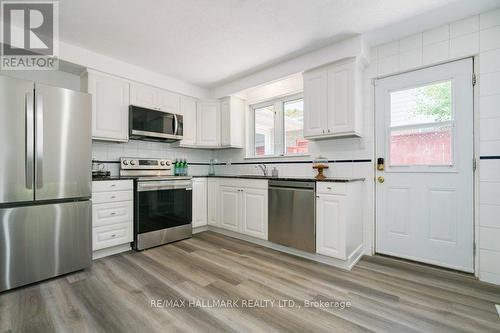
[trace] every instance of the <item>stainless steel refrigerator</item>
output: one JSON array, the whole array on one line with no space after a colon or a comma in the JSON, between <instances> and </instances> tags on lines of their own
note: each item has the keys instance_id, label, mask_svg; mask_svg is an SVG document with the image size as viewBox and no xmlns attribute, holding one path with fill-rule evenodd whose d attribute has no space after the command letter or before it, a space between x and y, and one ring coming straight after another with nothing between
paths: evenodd
<instances>
[{"instance_id":1,"label":"stainless steel refrigerator","mask_svg":"<svg viewBox=\"0 0 500 333\"><path fill-rule=\"evenodd\" d=\"M88 267L91 260L91 95L37 83L30 81L0 76L0 292L17 287Z\"/></svg>"}]
</instances>

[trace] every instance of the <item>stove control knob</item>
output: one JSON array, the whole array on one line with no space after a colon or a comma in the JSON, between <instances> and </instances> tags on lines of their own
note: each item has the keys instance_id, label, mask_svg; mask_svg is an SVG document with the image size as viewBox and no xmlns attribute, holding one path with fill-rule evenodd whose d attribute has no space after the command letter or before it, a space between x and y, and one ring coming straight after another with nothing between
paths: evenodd
<instances>
[{"instance_id":1,"label":"stove control knob","mask_svg":"<svg viewBox=\"0 0 500 333\"><path fill-rule=\"evenodd\" d=\"M123 165L128 165L129 164L127 160L123 160Z\"/></svg>"},{"instance_id":2,"label":"stove control knob","mask_svg":"<svg viewBox=\"0 0 500 333\"><path fill-rule=\"evenodd\" d=\"M130 166L131 164L132 166L136 164L135 163L132 159L130 162Z\"/></svg>"},{"instance_id":3,"label":"stove control knob","mask_svg":"<svg viewBox=\"0 0 500 333\"><path fill-rule=\"evenodd\" d=\"M169 162L168 160L166 163L167 166L170 166L171 164L170 160Z\"/></svg>"},{"instance_id":4,"label":"stove control knob","mask_svg":"<svg viewBox=\"0 0 500 333\"><path fill-rule=\"evenodd\" d=\"M165 164L164 160L163 162L162 160L160 163L161 166L164 166Z\"/></svg>"}]
</instances>

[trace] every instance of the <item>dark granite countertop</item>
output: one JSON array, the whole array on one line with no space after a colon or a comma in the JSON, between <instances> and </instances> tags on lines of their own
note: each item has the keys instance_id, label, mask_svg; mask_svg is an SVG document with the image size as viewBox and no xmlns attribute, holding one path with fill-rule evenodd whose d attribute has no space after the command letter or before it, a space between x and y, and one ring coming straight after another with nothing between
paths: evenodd
<instances>
[{"instance_id":1,"label":"dark granite countertop","mask_svg":"<svg viewBox=\"0 0 500 333\"><path fill-rule=\"evenodd\" d=\"M107 176L103 177L94 177L93 176L92 181L109 181L126 180L133 180L137 177L130 177L112 176Z\"/></svg>"},{"instance_id":2,"label":"dark granite countertop","mask_svg":"<svg viewBox=\"0 0 500 333\"><path fill-rule=\"evenodd\" d=\"M332 182L341 182L345 183L347 182L364 181L366 178L344 177L335 177L327 178L322 180L318 180L312 177L277 177L258 175L217 175L213 176L203 175L198 175L196 176L191 176L194 178L198 177L217 178L227 178L250 179L276 180L295 181L309 181Z\"/></svg>"}]
</instances>

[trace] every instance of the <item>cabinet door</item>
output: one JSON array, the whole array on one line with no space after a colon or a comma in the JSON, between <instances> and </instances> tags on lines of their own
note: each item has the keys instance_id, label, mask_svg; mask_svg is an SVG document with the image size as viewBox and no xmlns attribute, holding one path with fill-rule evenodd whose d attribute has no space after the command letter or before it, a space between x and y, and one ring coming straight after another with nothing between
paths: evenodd
<instances>
[{"instance_id":1,"label":"cabinet door","mask_svg":"<svg viewBox=\"0 0 500 333\"><path fill-rule=\"evenodd\" d=\"M92 96L92 137L96 139L114 141L128 141L128 117L129 95L129 82L106 75L101 75L93 72L88 74L88 91Z\"/></svg>"},{"instance_id":2,"label":"cabinet door","mask_svg":"<svg viewBox=\"0 0 500 333\"><path fill-rule=\"evenodd\" d=\"M327 121L327 79L326 70L317 70L304 74L304 137L322 136L325 132Z\"/></svg>"},{"instance_id":3,"label":"cabinet door","mask_svg":"<svg viewBox=\"0 0 500 333\"><path fill-rule=\"evenodd\" d=\"M220 193L219 199L220 205L220 227L226 229L237 232L241 231L240 230L241 209L240 206L240 190L237 188L225 186L220 186L219 194Z\"/></svg>"},{"instance_id":4,"label":"cabinet door","mask_svg":"<svg viewBox=\"0 0 500 333\"><path fill-rule=\"evenodd\" d=\"M180 95L169 91L159 89L157 90L156 103L158 108L163 111L178 114L180 113Z\"/></svg>"},{"instance_id":5,"label":"cabinet door","mask_svg":"<svg viewBox=\"0 0 500 333\"><path fill-rule=\"evenodd\" d=\"M317 201L316 234L316 252L325 255L344 260L346 259L346 237L347 237L345 229L345 196L339 195L320 195Z\"/></svg>"},{"instance_id":6,"label":"cabinet door","mask_svg":"<svg viewBox=\"0 0 500 333\"><path fill-rule=\"evenodd\" d=\"M220 102L199 102L197 109L197 146L204 146L215 147L220 146Z\"/></svg>"},{"instance_id":7,"label":"cabinet door","mask_svg":"<svg viewBox=\"0 0 500 333\"><path fill-rule=\"evenodd\" d=\"M130 104L141 107L153 109L157 109L157 89L153 87L148 86L139 84L131 84L130 89Z\"/></svg>"},{"instance_id":8,"label":"cabinet door","mask_svg":"<svg viewBox=\"0 0 500 333\"><path fill-rule=\"evenodd\" d=\"M192 223L193 227L198 227L202 226L207 225L207 182L206 178L193 178L193 189L192 196L193 194L192 215Z\"/></svg>"},{"instance_id":9,"label":"cabinet door","mask_svg":"<svg viewBox=\"0 0 500 333\"><path fill-rule=\"evenodd\" d=\"M232 133L231 124L231 115L230 102L227 98L226 100L222 101L220 105L221 128L221 146L230 146L231 144L231 131Z\"/></svg>"},{"instance_id":10,"label":"cabinet door","mask_svg":"<svg viewBox=\"0 0 500 333\"><path fill-rule=\"evenodd\" d=\"M242 232L247 235L267 240L268 238L268 194L267 190L251 189L244 189L242 193Z\"/></svg>"},{"instance_id":11,"label":"cabinet door","mask_svg":"<svg viewBox=\"0 0 500 333\"><path fill-rule=\"evenodd\" d=\"M333 67L328 69L328 104L327 108L328 112L327 129L328 134L341 134L354 132L354 76L354 63L350 63Z\"/></svg>"},{"instance_id":12,"label":"cabinet door","mask_svg":"<svg viewBox=\"0 0 500 333\"><path fill-rule=\"evenodd\" d=\"M219 226L218 217L218 199L217 201L218 195L218 183L217 179L210 179L209 177L207 186L208 186L207 192L208 210L208 225Z\"/></svg>"},{"instance_id":13,"label":"cabinet door","mask_svg":"<svg viewBox=\"0 0 500 333\"><path fill-rule=\"evenodd\" d=\"M197 128L196 119L196 100L192 98L182 96L181 101L181 112L180 112L183 117L183 140L181 140L180 144L183 145L191 146L196 144L196 126Z\"/></svg>"}]
</instances>

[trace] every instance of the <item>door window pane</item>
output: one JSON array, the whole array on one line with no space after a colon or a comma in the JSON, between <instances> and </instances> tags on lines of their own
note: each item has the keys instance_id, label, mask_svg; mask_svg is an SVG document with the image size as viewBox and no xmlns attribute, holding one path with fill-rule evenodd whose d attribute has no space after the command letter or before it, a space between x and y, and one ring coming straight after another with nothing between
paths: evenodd
<instances>
[{"instance_id":1,"label":"door window pane","mask_svg":"<svg viewBox=\"0 0 500 333\"><path fill-rule=\"evenodd\" d=\"M254 109L255 121L255 155L258 156L270 155L274 155L274 144L275 140L274 135L275 131L274 110L273 105Z\"/></svg>"},{"instance_id":2,"label":"door window pane","mask_svg":"<svg viewBox=\"0 0 500 333\"><path fill-rule=\"evenodd\" d=\"M303 99L293 100L295 101L284 102L284 116L285 138L285 154L293 154L308 153L308 140L304 139L303 134L303 125L304 121L303 116Z\"/></svg>"},{"instance_id":3,"label":"door window pane","mask_svg":"<svg viewBox=\"0 0 500 333\"><path fill-rule=\"evenodd\" d=\"M391 116L390 127L390 165L444 165L449 166L453 164L452 148L453 144L453 122L451 81L447 81L399 91L391 92L390 97Z\"/></svg>"}]
</instances>

